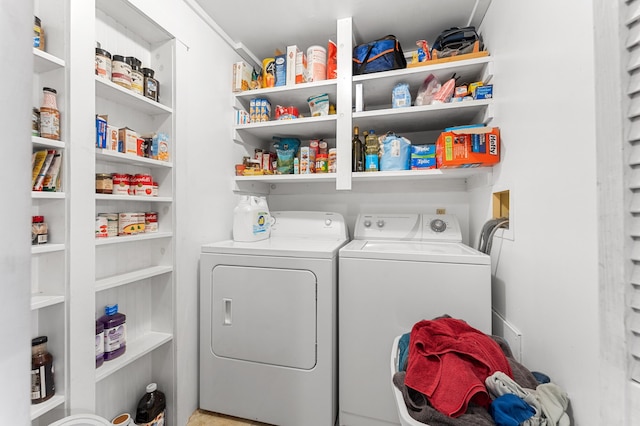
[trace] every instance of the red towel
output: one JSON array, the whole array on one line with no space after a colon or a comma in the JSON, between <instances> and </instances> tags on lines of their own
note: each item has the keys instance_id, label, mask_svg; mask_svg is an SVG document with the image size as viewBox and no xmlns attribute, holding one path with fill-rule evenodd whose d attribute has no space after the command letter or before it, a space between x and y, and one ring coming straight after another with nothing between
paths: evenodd
<instances>
[{"instance_id":1,"label":"red towel","mask_svg":"<svg viewBox=\"0 0 640 426\"><path fill-rule=\"evenodd\" d=\"M497 371L501 371L513 379L513 374L507 359L497 343L487 335L469 325L464 321L452 318L439 318L434 320L426 320L416 323L411 331L408 363L405 384L409 387L424 394L435 409L451 417L458 417L466 412L468 404L471 400L478 405L488 408L491 400L485 386L485 379Z\"/></svg>"}]
</instances>

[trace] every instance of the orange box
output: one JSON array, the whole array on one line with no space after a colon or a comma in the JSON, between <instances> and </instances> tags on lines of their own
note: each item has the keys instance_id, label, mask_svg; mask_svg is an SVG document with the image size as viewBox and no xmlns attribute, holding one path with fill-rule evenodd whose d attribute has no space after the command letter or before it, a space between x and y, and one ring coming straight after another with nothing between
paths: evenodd
<instances>
[{"instance_id":1,"label":"orange box","mask_svg":"<svg viewBox=\"0 0 640 426\"><path fill-rule=\"evenodd\" d=\"M453 128L441 133L436 143L436 154L437 168L462 168L486 166L491 166L500 162L500 135L499 128L495 127L461 127L459 128Z\"/></svg>"}]
</instances>

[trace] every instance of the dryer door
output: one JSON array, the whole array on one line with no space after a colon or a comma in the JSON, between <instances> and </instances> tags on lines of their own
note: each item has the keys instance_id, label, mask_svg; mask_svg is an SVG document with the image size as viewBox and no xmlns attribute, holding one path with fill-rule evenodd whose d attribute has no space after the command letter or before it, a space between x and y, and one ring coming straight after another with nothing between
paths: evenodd
<instances>
[{"instance_id":1,"label":"dryer door","mask_svg":"<svg viewBox=\"0 0 640 426\"><path fill-rule=\"evenodd\" d=\"M212 337L212 351L216 356L266 364L304 369L312 369L316 364L316 276L311 271L302 270L226 265L216 265L212 271Z\"/></svg>"}]
</instances>

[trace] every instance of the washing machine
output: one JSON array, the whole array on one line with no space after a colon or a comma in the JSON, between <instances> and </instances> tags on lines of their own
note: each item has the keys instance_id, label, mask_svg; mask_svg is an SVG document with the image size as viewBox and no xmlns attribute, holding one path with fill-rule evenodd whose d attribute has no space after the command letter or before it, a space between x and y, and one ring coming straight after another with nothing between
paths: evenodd
<instances>
[{"instance_id":1,"label":"washing machine","mask_svg":"<svg viewBox=\"0 0 640 426\"><path fill-rule=\"evenodd\" d=\"M329 212L280 211L272 213L273 220L270 239L254 242L224 241L203 246L201 251L200 304L200 408L229 415L281 426L334 426L337 416L337 297L338 251L348 240L348 232L344 219L340 214Z\"/></svg>"},{"instance_id":2,"label":"washing machine","mask_svg":"<svg viewBox=\"0 0 640 426\"><path fill-rule=\"evenodd\" d=\"M394 338L409 331L416 322L425 319L432 319L445 314L464 320L472 326L486 333L491 333L491 286L490 257L462 243L462 235L459 222L454 215L402 214L362 214L357 217L353 240L339 251L339 411L340 425L353 426L400 425L393 393L388 364Z\"/></svg>"}]
</instances>

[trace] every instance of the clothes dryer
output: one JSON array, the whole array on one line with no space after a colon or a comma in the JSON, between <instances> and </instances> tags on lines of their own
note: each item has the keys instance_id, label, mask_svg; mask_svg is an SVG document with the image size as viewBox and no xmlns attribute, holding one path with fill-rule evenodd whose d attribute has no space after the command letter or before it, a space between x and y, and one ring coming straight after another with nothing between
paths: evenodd
<instances>
[{"instance_id":1,"label":"clothes dryer","mask_svg":"<svg viewBox=\"0 0 640 426\"><path fill-rule=\"evenodd\" d=\"M339 271L339 391L340 425L367 426L400 425L389 373L389 356L395 337L408 332L416 322L446 314L464 320L472 326L486 333L491 333L491 286L490 257L462 243L462 234L456 217L451 215L401 214L363 214L357 217L354 232L354 239L340 250Z\"/></svg>"},{"instance_id":2,"label":"clothes dryer","mask_svg":"<svg viewBox=\"0 0 640 426\"><path fill-rule=\"evenodd\" d=\"M201 256L200 295L200 408L239 417L282 426L333 426L337 417L337 251L348 242L348 232L343 217L335 212L272 212L273 220L270 239L254 242L224 241L203 246Z\"/></svg>"}]
</instances>

